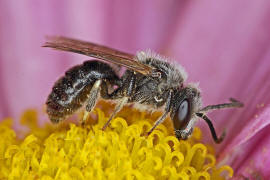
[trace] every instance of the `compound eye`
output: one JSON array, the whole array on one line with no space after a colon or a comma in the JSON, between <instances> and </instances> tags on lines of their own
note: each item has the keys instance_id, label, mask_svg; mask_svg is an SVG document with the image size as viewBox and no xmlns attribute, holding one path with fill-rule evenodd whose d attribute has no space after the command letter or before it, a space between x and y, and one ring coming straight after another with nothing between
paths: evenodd
<instances>
[{"instance_id":1,"label":"compound eye","mask_svg":"<svg viewBox=\"0 0 270 180\"><path fill-rule=\"evenodd\" d=\"M181 104L178 110L177 116L178 114L178 119L179 121L183 121L186 117L188 114L188 104L187 100L184 100Z\"/></svg>"},{"instance_id":2,"label":"compound eye","mask_svg":"<svg viewBox=\"0 0 270 180\"><path fill-rule=\"evenodd\" d=\"M188 100L183 100L185 101L182 101L179 107L176 112L176 113L173 119L174 124L174 128L178 130L182 130L182 129L186 128L187 124L188 125L190 118L189 116L190 112L190 105Z\"/></svg>"}]
</instances>

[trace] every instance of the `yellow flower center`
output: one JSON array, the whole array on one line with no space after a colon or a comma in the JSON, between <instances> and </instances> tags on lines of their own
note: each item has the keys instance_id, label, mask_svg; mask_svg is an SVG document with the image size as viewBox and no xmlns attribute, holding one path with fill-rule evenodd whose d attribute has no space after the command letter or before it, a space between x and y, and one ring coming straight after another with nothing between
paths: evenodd
<instances>
[{"instance_id":1,"label":"yellow flower center","mask_svg":"<svg viewBox=\"0 0 270 180\"><path fill-rule=\"evenodd\" d=\"M231 167L227 166L216 167L216 162L213 150L210 146L206 146L200 143L201 133L199 129L195 128L193 135L188 141L179 141L173 135L172 127L167 123L161 125L148 137L144 136L145 132L151 128L154 115L149 115L139 112L127 107L121 112L117 118L113 119L110 127L104 131L100 130L108 118L111 107L102 103L102 111L96 107L94 113L98 118L91 117L84 127L76 125L73 123L57 125L47 125L41 128L37 126L37 115L35 111L30 110L25 112L22 118L22 123L27 124L30 129L30 133L21 140L17 137L15 132L11 128L11 119L6 119L0 123L0 179L95 179L193 179L225 179L233 176L233 171Z\"/></svg>"}]
</instances>

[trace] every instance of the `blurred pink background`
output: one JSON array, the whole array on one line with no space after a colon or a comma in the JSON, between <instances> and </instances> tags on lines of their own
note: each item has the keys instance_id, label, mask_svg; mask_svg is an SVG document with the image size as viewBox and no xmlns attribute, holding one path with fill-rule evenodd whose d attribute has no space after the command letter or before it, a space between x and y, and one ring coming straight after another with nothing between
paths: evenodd
<instances>
[{"instance_id":1,"label":"blurred pink background","mask_svg":"<svg viewBox=\"0 0 270 180\"><path fill-rule=\"evenodd\" d=\"M235 149L244 146L254 147L257 143L253 139L263 137L268 141L270 137L266 130L269 126L270 118L269 111L270 93L270 2L266 0L247 1L241 0L201 1L197 0L181 1L176 0L164 1L127 1L123 0L109 1L98 0L92 1L37 1L33 0L23 1L15 1L1 0L0 5L0 119L11 115L17 123L19 116L26 108L42 108L54 82L60 76L70 67L91 58L69 53L55 51L40 47L45 41L45 35L61 35L98 43L113 47L127 52L134 53L139 50L151 49L175 60L184 66L189 75L188 81L200 82L204 105L228 102L228 97L233 97L245 103L245 108L241 109L214 112L210 115L219 133L226 127L228 133L225 143L218 146L221 157L242 172L239 163L248 163L244 156L239 159L228 158ZM200 122L200 124L205 131L206 141L211 142L210 134L205 124Z\"/></svg>"}]
</instances>

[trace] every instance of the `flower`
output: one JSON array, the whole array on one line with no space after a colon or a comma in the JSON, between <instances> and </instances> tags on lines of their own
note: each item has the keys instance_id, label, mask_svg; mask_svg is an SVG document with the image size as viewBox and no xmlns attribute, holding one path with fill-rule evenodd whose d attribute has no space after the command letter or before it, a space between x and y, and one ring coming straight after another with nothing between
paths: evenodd
<instances>
[{"instance_id":1,"label":"flower","mask_svg":"<svg viewBox=\"0 0 270 180\"><path fill-rule=\"evenodd\" d=\"M132 53L149 48L173 59L181 64L189 74L189 81L200 82L203 101L205 105L225 102L230 97L236 98L245 104L244 110L238 110L214 112L211 116L218 133L226 127L227 135L224 142L219 145L214 145L217 152L219 163L227 163L232 166L236 175L240 177L251 177L255 176L270 177L268 168L270 159L267 154L270 145L269 141L270 87L269 73L270 45L269 0L260 0L249 2L243 1L223 0L210 2L204 1L137 1L132 3L119 0L111 2L103 1L85 1L80 3L71 1L38 1L30 0L26 2L0 1L1 22L0 38L0 119L7 117L14 117L15 128L19 128L19 114L27 108L32 107L39 108L43 105L52 85L58 77L64 74L65 70L73 65L81 63L86 57L57 52L39 47L45 42L44 35L61 35L99 43ZM205 135L205 142L212 142L210 134L203 124L198 124ZM48 119L40 117L38 123L44 123Z\"/></svg>"},{"instance_id":2,"label":"flower","mask_svg":"<svg viewBox=\"0 0 270 180\"><path fill-rule=\"evenodd\" d=\"M192 137L187 141L178 141L172 134L172 129L162 125L157 128L151 135L147 137L143 135L145 131L151 128L151 120L148 114L139 112L130 108L125 108L119 117L112 120L111 127L104 131L101 130L109 115L97 107L94 112L97 114L97 122L92 118L88 119L89 123L83 127L72 123L68 124L63 124L57 127L49 125L42 128L37 126L37 111L29 110L24 113L21 121L29 126L31 130L23 139L18 139L15 132L11 129L11 119L4 120L0 125L0 134L1 138L0 143L0 179L92 179L96 178L101 179L122 179L126 178L147 179L197 179L201 178L208 179L222 179L233 176L233 172L232 168L226 165L219 167L216 164L215 154L210 146L206 146L200 143L201 135L200 129L196 128ZM105 103L102 103L105 112L112 107Z\"/></svg>"}]
</instances>

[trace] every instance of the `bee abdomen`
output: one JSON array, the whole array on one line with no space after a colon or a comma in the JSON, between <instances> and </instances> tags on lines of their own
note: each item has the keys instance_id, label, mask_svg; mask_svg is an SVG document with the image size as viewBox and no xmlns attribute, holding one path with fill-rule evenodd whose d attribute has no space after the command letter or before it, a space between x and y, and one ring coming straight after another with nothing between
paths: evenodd
<instances>
[{"instance_id":1,"label":"bee abdomen","mask_svg":"<svg viewBox=\"0 0 270 180\"><path fill-rule=\"evenodd\" d=\"M80 108L84 104L87 99L91 89L93 85L96 81L100 79L107 80L113 80L118 79L118 77L111 67L107 64L99 61L86 61L81 65L75 66L68 70L63 77L62 77L53 85L52 91L48 97L46 104L47 104L47 112L51 121L57 123L62 120L63 120Z\"/></svg>"}]
</instances>

